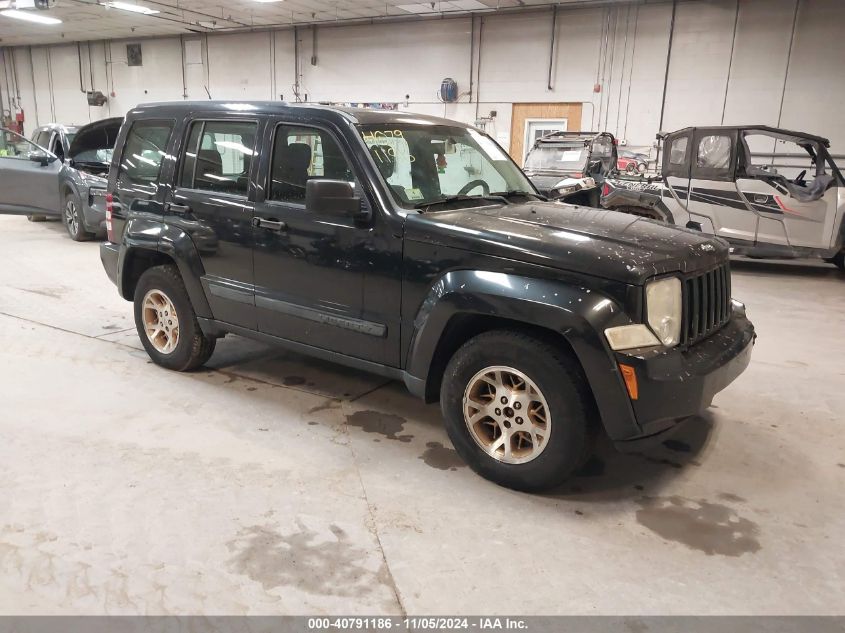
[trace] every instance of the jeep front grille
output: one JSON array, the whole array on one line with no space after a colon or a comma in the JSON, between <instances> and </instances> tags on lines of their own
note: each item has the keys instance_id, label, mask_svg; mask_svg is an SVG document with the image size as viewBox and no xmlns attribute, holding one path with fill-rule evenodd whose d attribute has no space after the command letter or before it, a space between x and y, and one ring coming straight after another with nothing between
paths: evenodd
<instances>
[{"instance_id":1,"label":"jeep front grille","mask_svg":"<svg viewBox=\"0 0 845 633\"><path fill-rule=\"evenodd\" d=\"M731 319L731 281L729 264L726 263L710 271L683 279L683 312L681 338L681 345L691 345L707 337L722 327Z\"/></svg>"}]
</instances>

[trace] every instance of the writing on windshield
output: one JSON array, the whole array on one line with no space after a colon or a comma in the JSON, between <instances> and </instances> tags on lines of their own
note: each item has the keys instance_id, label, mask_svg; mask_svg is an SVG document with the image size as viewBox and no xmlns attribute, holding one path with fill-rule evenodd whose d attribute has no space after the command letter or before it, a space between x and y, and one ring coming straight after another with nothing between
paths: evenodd
<instances>
[{"instance_id":1,"label":"writing on windshield","mask_svg":"<svg viewBox=\"0 0 845 633\"><path fill-rule=\"evenodd\" d=\"M474 129L422 123L402 123L359 126L361 136L368 149L374 163L389 187L391 195L402 206L410 208L423 206L427 203L455 196L480 198L496 192L524 191L530 195L535 191L520 170L491 138Z\"/></svg>"}]
</instances>

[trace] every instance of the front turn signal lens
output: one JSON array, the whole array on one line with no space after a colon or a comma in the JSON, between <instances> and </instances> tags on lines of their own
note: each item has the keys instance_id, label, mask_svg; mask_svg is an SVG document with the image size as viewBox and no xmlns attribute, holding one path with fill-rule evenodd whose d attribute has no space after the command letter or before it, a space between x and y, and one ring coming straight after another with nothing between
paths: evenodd
<instances>
[{"instance_id":1,"label":"front turn signal lens","mask_svg":"<svg viewBox=\"0 0 845 633\"><path fill-rule=\"evenodd\" d=\"M623 377L629 396L631 400L638 400L638 386L635 368L631 366L619 363L619 367Z\"/></svg>"}]
</instances>

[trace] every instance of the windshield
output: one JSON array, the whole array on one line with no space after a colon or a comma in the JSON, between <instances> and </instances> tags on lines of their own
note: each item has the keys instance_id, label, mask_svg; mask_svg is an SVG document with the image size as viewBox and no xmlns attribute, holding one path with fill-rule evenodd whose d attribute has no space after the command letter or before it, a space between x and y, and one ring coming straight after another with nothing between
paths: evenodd
<instances>
[{"instance_id":1,"label":"windshield","mask_svg":"<svg viewBox=\"0 0 845 633\"><path fill-rule=\"evenodd\" d=\"M583 146L560 146L541 144L530 151L525 162L525 170L548 171L560 171L581 170L585 167L588 156L588 149Z\"/></svg>"},{"instance_id":2,"label":"windshield","mask_svg":"<svg viewBox=\"0 0 845 633\"><path fill-rule=\"evenodd\" d=\"M113 149L111 148L104 148L102 149L92 149L83 151L76 154L73 158L76 163L93 163L108 164L112 161Z\"/></svg>"},{"instance_id":3,"label":"windshield","mask_svg":"<svg viewBox=\"0 0 845 633\"><path fill-rule=\"evenodd\" d=\"M375 164L388 185L394 200L405 208L421 207L451 196L478 196L482 202L485 195L522 193L533 196L537 194L530 182L509 157L491 138L476 130L467 128L416 123L401 123L394 122L376 125L359 125L359 130Z\"/></svg>"},{"instance_id":4,"label":"windshield","mask_svg":"<svg viewBox=\"0 0 845 633\"><path fill-rule=\"evenodd\" d=\"M28 158L34 155L41 155L45 154L45 150L17 133L4 129L0 129L0 157L15 157Z\"/></svg>"}]
</instances>

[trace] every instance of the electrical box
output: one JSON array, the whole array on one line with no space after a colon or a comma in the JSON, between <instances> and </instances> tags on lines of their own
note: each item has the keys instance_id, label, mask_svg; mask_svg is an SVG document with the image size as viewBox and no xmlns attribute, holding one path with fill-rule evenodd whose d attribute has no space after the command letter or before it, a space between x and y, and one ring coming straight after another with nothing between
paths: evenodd
<instances>
[{"instance_id":1,"label":"electrical box","mask_svg":"<svg viewBox=\"0 0 845 633\"><path fill-rule=\"evenodd\" d=\"M88 105L91 106L103 106L108 100L106 96L100 91L87 91L86 93Z\"/></svg>"}]
</instances>

